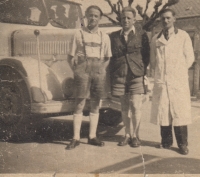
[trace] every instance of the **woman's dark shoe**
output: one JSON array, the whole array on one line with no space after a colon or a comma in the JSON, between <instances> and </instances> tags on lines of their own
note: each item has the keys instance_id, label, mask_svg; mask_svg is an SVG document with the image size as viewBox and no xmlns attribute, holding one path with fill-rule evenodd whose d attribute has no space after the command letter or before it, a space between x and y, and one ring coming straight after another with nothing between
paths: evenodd
<instances>
[{"instance_id":1,"label":"woman's dark shoe","mask_svg":"<svg viewBox=\"0 0 200 177\"><path fill-rule=\"evenodd\" d=\"M100 147L104 146L104 142L101 141L96 137L91 139L89 137L88 140L88 144L90 144L96 146L100 146Z\"/></svg>"},{"instance_id":2,"label":"woman's dark shoe","mask_svg":"<svg viewBox=\"0 0 200 177\"><path fill-rule=\"evenodd\" d=\"M67 145L66 149L69 150L73 149L80 144L80 141L75 139L71 139L73 140L70 142L71 143Z\"/></svg>"},{"instance_id":3,"label":"woman's dark shoe","mask_svg":"<svg viewBox=\"0 0 200 177\"><path fill-rule=\"evenodd\" d=\"M180 154L187 155L189 152L189 150L186 145L183 145L179 147L179 150Z\"/></svg>"},{"instance_id":4,"label":"woman's dark shoe","mask_svg":"<svg viewBox=\"0 0 200 177\"><path fill-rule=\"evenodd\" d=\"M130 137L128 137L126 136L122 142L121 140L118 144L118 146L127 146L125 145L130 144L131 140Z\"/></svg>"},{"instance_id":5,"label":"woman's dark shoe","mask_svg":"<svg viewBox=\"0 0 200 177\"><path fill-rule=\"evenodd\" d=\"M138 138L134 137L131 139L131 141L130 146L133 147L139 147L141 144L140 140Z\"/></svg>"}]
</instances>

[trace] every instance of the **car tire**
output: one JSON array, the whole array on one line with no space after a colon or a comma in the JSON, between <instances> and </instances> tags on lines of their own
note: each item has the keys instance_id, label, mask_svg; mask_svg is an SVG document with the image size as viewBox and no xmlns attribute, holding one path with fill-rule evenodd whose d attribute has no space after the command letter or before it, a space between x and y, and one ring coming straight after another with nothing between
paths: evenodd
<instances>
[{"instance_id":1,"label":"car tire","mask_svg":"<svg viewBox=\"0 0 200 177\"><path fill-rule=\"evenodd\" d=\"M99 123L102 124L109 126L116 126L120 123L122 122L121 113L122 112L110 109L102 109L101 111L100 109Z\"/></svg>"},{"instance_id":2,"label":"car tire","mask_svg":"<svg viewBox=\"0 0 200 177\"><path fill-rule=\"evenodd\" d=\"M4 77L6 75L1 72L0 73L0 123L1 133L2 131L1 139L5 140L5 141L15 138L13 139L18 139L26 134L27 123L29 123L30 117L30 102L28 90L24 81L21 77L17 76L16 76L18 73L13 70L13 71L6 74L9 75L9 79ZM12 75L16 75L14 79L13 80Z\"/></svg>"}]
</instances>

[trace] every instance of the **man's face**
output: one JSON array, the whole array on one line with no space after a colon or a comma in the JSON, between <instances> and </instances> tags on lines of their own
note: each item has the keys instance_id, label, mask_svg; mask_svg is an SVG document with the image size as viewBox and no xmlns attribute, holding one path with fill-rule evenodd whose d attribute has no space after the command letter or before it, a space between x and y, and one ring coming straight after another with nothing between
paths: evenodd
<instances>
[{"instance_id":1,"label":"man's face","mask_svg":"<svg viewBox=\"0 0 200 177\"><path fill-rule=\"evenodd\" d=\"M173 15L172 12L167 12L161 15L161 20L163 27L163 28L168 29L174 26L174 21L175 23L176 19Z\"/></svg>"},{"instance_id":2,"label":"man's face","mask_svg":"<svg viewBox=\"0 0 200 177\"><path fill-rule=\"evenodd\" d=\"M86 17L88 21L88 25L90 28L94 28L94 27L98 26L99 22L101 18L101 15L99 10L92 8L91 8L86 15Z\"/></svg>"},{"instance_id":3,"label":"man's face","mask_svg":"<svg viewBox=\"0 0 200 177\"><path fill-rule=\"evenodd\" d=\"M132 27L136 21L136 19L133 14L132 12L126 11L122 13L121 16L121 23L124 30L128 30L132 28Z\"/></svg>"}]
</instances>

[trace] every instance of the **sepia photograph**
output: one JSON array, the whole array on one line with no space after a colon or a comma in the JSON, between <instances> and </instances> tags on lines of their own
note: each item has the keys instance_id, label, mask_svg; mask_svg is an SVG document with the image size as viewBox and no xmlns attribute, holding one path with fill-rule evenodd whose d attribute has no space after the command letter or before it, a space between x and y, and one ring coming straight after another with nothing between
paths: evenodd
<instances>
[{"instance_id":1,"label":"sepia photograph","mask_svg":"<svg viewBox=\"0 0 200 177\"><path fill-rule=\"evenodd\" d=\"M0 177L128 177L200 177L200 13L200 0L0 0Z\"/></svg>"}]
</instances>

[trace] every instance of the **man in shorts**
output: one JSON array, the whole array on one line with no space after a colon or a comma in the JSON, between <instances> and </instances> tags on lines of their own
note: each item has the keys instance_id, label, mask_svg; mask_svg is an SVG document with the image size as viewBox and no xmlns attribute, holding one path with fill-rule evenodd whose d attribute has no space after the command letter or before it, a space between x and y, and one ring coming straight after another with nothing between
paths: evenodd
<instances>
[{"instance_id":1,"label":"man in shorts","mask_svg":"<svg viewBox=\"0 0 200 177\"><path fill-rule=\"evenodd\" d=\"M149 56L150 50L148 38L145 32L141 28L137 29L134 25L136 21L136 13L134 9L130 7L123 7L121 14L121 21L122 29L118 31L111 33L110 37L111 43L112 57L110 63L110 70L112 91L112 95L120 98L121 104L121 108L122 118L125 128L125 136L123 140L119 142L118 146L124 146L129 144L133 147L137 147L141 144L139 136L139 131L141 115L141 110L143 97L145 93L144 78L146 73L146 69L149 63ZM132 133L130 128L131 120L132 118L133 129ZM129 109L131 110L132 114L130 119L129 113Z\"/></svg>"},{"instance_id":2,"label":"man in shorts","mask_svg":"<svg viewBox=\"0 0 200 177\"><path fill-rule=\"evenodd\" d=\"M104 142L100 141L96 136L96 133L99 117L100 100L106 96L105 90L106 78L106 69L109 63L109 58L111 57L110 40L107 34L105 34L99 30L98 25L101 18L103 14L101 9L97 6L89 6L86 10L85 15L87 19L88 23L87 27L83 28L76 33L73 39L72 44L72 48L69 57L70 60L76 56L77 58L74 65L74 72L75 90L76 88L75 95L76 98L75 103L75 109L73 117L73 125L74 135L72 140L66 148L67 150L73 149L80 144L80 132L82 120L82 115L83 109L85 105L86 99L90 96L90 112L89 116L90 124L88 144L99 146L104 146Z\"/></svg>"}]
</instances>

